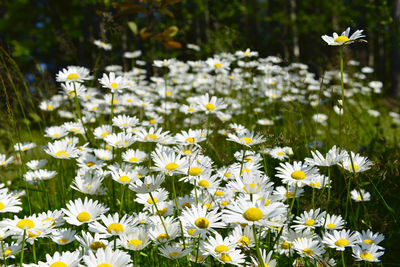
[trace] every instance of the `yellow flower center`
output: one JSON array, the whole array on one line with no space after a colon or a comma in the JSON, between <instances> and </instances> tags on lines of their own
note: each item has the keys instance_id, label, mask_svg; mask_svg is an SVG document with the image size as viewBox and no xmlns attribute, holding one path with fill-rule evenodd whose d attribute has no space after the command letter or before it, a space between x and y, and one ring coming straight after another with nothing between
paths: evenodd
<instances>
[{"instance_id":1,"label":"yellow flower center","mask_svg":"<svg viewBox=\"0 0 400 267\"><path fill-rule=\"evenodd\" d=\"M359 168L359 166L355 164L351 165L353 164L349 164L348 167L349 170L353 171L357 171ZM353 167L354 165L354 169Z\"/></svg>"},{"instance_id":2,"label":"yellow flower center","mask_svg":"<svg viewBox=\"0 0 400 267\"><path fill-rule=\"evenodd\" d=\"M215 110L215 106L213 104L209 103L205 105L206 109L210 111L211 111Z\"/></svg>"},{"instance_id":3,"label":"yellow flower center","mask_svg":"<svg viewBox=\"0 0 400 267\"><path fill-rule=\"evenodd\" d=\"M173 258L179 255L180 253L176 251L172 252L169 254L170 259L171 258Z\"/></svg>"},{"instance_id":4,"label":"yellow flower center","mask_svg":"<svg viewBox=\"0 0 400 267\"><path fill-rule=\"evenodd\" d=\"M148 203L152 205L153 204L155 203L153 202L158 203L158 199L154 197L153 196L154 202L153 201L150 197L147 201L147 203Z\"/></svg>"},{"instance_id":5,"label":"yellow flower center","mask_svg":"<svg viewBox=\"0 0 400 267\"><path fill-rule=\"evenodd\" d=\"M200 228L203 229L205 229L209 227L209 221L208 219L204 217L201 217L195 220L195 225Z\"/></svg>"},{"instance_id":6,"label":"yellow flower center","mask_svg":"<svg viewBox=\"0 0 400 267\"><path fill-rule=\"evenodd\" d=\"M345 239L341 238L339 239L334 243L338 246L343 247L344 247L348 245L349 243L349 241Z\"/></svg>"},{"instance_id":7,"label":"yellow flower center","mask_svg":"<svg viewBox=\"0 0 400 267\"><path fill-rule=\"evenodd\" d=\"M136 157L132 157L128 160L131 162L137 162L140 160Z\"/></svg>"},{"instance_id":8,"label":"yellow flower center","mask_svg":"<svg viewBox=\"0 0 400 267\"><path fill-rule=\"evenodd\" d=\"M108 132L103 132L101 135L102 138L104 138L110 133Z\"/></svg>"},{"instance_id":9,"label":"yellow flower center","mask_svg":"<svg viewBox=\"0 0 400 267\"><path fill-rule=\"evenodd\" d=\"M123 183L127 183L130 182L131 179L127 176L120 176L118 180Z\"/></svg>"},{"instance_id":10,"label":"yellow flower center","mask_svg":"<svg viewBox=\"0 0 400 267\"><path fill-rule=\"evenodd\" d=\"M195 255L192 259L192 260L198 263L198 262L202 262L203 261L203 257L199 255L198 254L197 259Z\"/></svg>"},{"instance_id":11,"label":"yellow flower center","mask_svg":"<svg viewBox=\"0 0 400 267\"><path fill-rule=\"evenodd\" d=\"M166 91L166 95L169 96L173 95L172 94L172 92L170 91Z\"/></svg>"},{"instance_id":12,"label":"yellow flower center","mask_svg":"<svg viewBox=\"0 0 400 267\"><path fill-rule=\"evenodd\" d=\"M217 62L217 63L214 64L214 67L217 68L221 68L222 66L222 64Z\"/></svg>"},{"instance_id":13,"label":"yellow flower center","mask_svg":"<svg viewBox=\"0 0 400 267\"><path fill-rule=\"evenodd\" d=\"M224 196L224 192L220 190L217 190L215 194L217 196Z\"/></svg>"},{"instance_id":14,"label":"yellow flower center","mask_svg":"<svg viewBox=\"0 0 400 267\"><path fill-rule=\"evenodd\" d=\"M165 208L158 210L160 211L156 213L163 215L167 212L167 208L163 207Z\"/></svg>"},{"instance_id":15,"label":"yellow flower center","mask_svg":"<svg viewBox=\"0 0 400 267\"><path fill-rule=\"evenodd\" d=\"M157 136L154 134L149 134L145 136L145 139L148 140L150 139L155 140L157 139Z\"/></svg>"},{"instance_id":16,"label":"yellow flower center","mask_svg":"<svg viewBox=\"0 0 400 267\"><path fill-rule=\"evenodd\" d=\"M61 136L57 133L56 133L52 135L54 138Z\"/></svg>"},{"instance_id":17,"label":"yellow flower center","mask_svg":"<svg viewBox=\"0 0 400 267\"><path fill-rule=\"evenodd\" d=\"M68 157L68 153L65 151L62 150L57 152L54 154L58 157L59 157L63 158Z\"/></svg>"},{"instance_id":18,"label":"yellow flower center","mask_svg":"<svg viewBox=\"0 0 400 267\"><path fill-rule=\"evenodd\" d=\"M303 223L307 226L313 226L315 222L313 219L309 219L305 221L307 222Z\"/></svg>"},{"instance_id":19,"label":"yellow flower center","mask_svg":"<svg viewBox=\"0 0 400 267\"><path fill-rule=\"evenodd\" d=\"M179 166L179 165L173 162L172 163L168 163L165 167L166 170L171 171L172 171L178 168Z\"/></svg>"},{"instance_id":20,"label":"yellow flower center","mask_svg":"<svg viewBox=\"0 0 400 267\"><path fill-rule=\"evenodd\" d=\"M29 238L33 238L39 236L40 236L41 232L39 231L34 232L28 231L28 236Z\"/></svg>"},{"instance_id":21,"label":"yellow flower center","mask_svg":"<svg viewBox=\"0 0 400 267\"><path fill-rule=\"evenodd\" d=\"M333 229L337 226L334 224L330 223L326 225L328 226L327 227L331 229Z\"/></svg>"},{"instance_id":22,"label":"yellow flower center","mask_svg":"<svg viewBox=\"0 0 400 267\"><path fill-rule=\"evenodd\" d=\"M160 241L164 240L165 238L165 240L169 238L168 237L166 233L161 233L163 234L158 235L157 240Z\"/></svg>"},{"instance_id":23,"label":"yellow flower center","mask_svg":"<svg viewBox=\"0 0 400 267\"><path fill-rule=\"evenodd\" d=\"M231 177L231 173L227 172L224 174L225 177L230 178Z\"/></svg>"},{"instance_id":24,"label":"yellow flower center","mask_svg":"<svg viewBox=\"0 0 400 267\"><path fill-rule=\"evenodd\" d=\"M315 183L311 182L310 185L312 187L320 187L321 185L317 180Z\"/></svg>"},{"instance_id":25,"label":"yellow flower center","mask_svg":"<svg viewBox=\"0 0 400 267\"><path fill-rule=\"evenodd\" d=\"M251 55L250 54L250 52L248 51L244 51L246 52L242 52L247 56Z\"/></svg>"},{"instance_id":26,"label":"yellow flower center","mask_svg":"<svg viewBox=\"0 0 400 267\"><path fill-rule=\"evenodd\" d=\"M363 241L364 243L369 245L374 243L373 240L369 239L364 239Z\"/></svg>"},{"instance_id":27,"label":"yellow flower center","mask_svg":"<svg viewBox=\"0 0 400 267\"><path fill-rule=\"evenodd\" d=\"M182 152L187 155L193 154L192 153L192 151L187 149L184 149Z\"/></svg>"},{"instance_id":28,"label":"yellow flower center","mask_svg":"<svg viewBox=\"0 0 400 267\"><path fill-rule=\"evenodd\" d=\"M24 229L26 227L27 229L31 229L31 228L35 227L35 224L32 220L28 219L23 219L19 221L16 226L21 229Z\"/></svg>"},{"instance_id":29,"label":"yellow flower center","mask_svg":"<svg viewBox=\"0 0 400 267\"><path fill-rule=\"evenodd\" d=\"M211 208L212 208L212 207L211 203L207 203L207 202L203 204L202 207L204 207L204 205L207 209L207 210Z\"/></svg>"},{"instance_id":30,"label":"yellow flower center","mask_svg":"<svg viewBox=\"0 0 400 267\"><path fill-rule=\"evenodd\" d=\"M290 198L294 196L294 193L292 192L288 192L284 195L288 198Z\"/></svg>"},{"instance_id":31,"label":"yellow flower center","mask_svg":"<svg viewBox=\"0 0 400 267\"><path fill-rule=\"evenodd\" d=\"M302 250L303 253L311 257L311 255L312 257L314 253L310 248L306 248Z\"/></svg>"},{"instance_id":32,"label":"yellow flower center","mask_svg":"<svg viewBox=\"0 0 400 267\"><path fill-rule=\"evenodd\" d=\"M63 262L59 261L58 262L54 262L54 263L49 266L51 267L67 267L67 264Z\"/></svg>"},{"instance_id":33,"label":"yellow flower center","mask_svg":"<svg viewBox=\"0 0 400 267\"><path fill-rule=\"evenodd\" d=\"M230 261L232 260L230 256L228 255L230 254L224 253L223 252L219 258L221 261L226 262Z\"/></svg>"},{"instance_id":34,"label":"yellow flower center","mask_svg":"<svg viewBox=\"0 0 400 267\"><path fill-rule=\"evenodd\" d=\"M190 208L193 206L191 204L186 202L187 203L182 204L182 208Z\"/></svg>"},{"instance_id":35,"label":"yellow flower center","mask_svg":"<svg viewBox=\"0 0 400 267\"><path fill-rule=\"evenodd\" d=\"M221 202L222 207L223 206L227 206L229 203L229 201L225 200Z\"/></svg>"},{"instance_id":36,"label":"yellow flower center","mask_svg":"<svg viewBox=\"0 0 400 267\"><path fill-rule=\"evenodd\" d=\"M241 236L237 243L241 243L241 246L248 246L250 243L250 239L246 236Z\"/></svg>"},{"instance_id":37,"label":"yellow flower center","mask_svg":"<svg viewBox=\"0 0 400 267\"><path fill-rule=\"evenodd\" d=\"M51 223L50 227L55 225L56 222L55 221L53 218L45 218L47 219L43 219L42 222L46 222L50 221Z\"/></svg>"},{"instance_id":38,"label":"yellow flower center","mask_svg":"<svg viewBox=\"0 0 400 267\"><path fill-rule=\"evenodd\" d=\"M198 183L198 185L202 187L206 187L210 186L210 183L206 180L200 180Z\"/></svg>"},{"instance_id":39,"label":"yellow flower center","mask_svg":"<svg viewBox=\"0 0 400 267\"><path fill-rule=\"evenodd\" d=\"M345 43L351 40L347 37L345 36L340 36L338 37L333 41L335 42L344 44Z\"/></svg>"},{"instance_id":40,"label":"yellow flower center","mask_svg":"<svg viewBox=\"0 0 400 267\"><path fill-rule=\"evenodd\" d=\"M0 202L0 210L3 210L5 207L4 203Z\"/></svg>"},{"instance_id":41,"label":"yellow flower center","mask_svg":"<svg viewBox=\"0 0 400 267\"><path fill-rule=\"evenodd\" d=\"M250 190L249 191L252 192L257 191L261 188L256 184L252 183L248 184L246 184L243 188L244 191L248 193L250 193L248 192L247 188L251 187L250 188ZM255 187L255 190L252 189Z\"/></svg>"},{"instance_id":42,"label":"yellow flower center","mask_svg":"<svg viewBox=\"0 0 400 267\"><path fill-rule=\"evenodd\" d=\"M267 198L264 204L266 206L268 206L270 203L270 199Z\"/></svg>"},{"instance_id":43,"label":"yellow flower center","mask_svg":"<svg viewBox=\"0 0 400 267\"><path fill-rule=\"evenodd\" d=\"M291 175L292 178L296 180L302 180L306 178L306 174L303 171L297 170L298 171L294 171Z\"/></svg>"},{"instance_id":44,"label":"yellow flower center","mask_svg":"<svg viewBox=\"0 0 400 267\"><path fill-rule=\"evenodd\" d=\"M118 233L120 232L124 232L124 228L122 224L118 223L112 223L107 227L107 231L111 234L112 234L112 232Z\"/></svg>"},{"instance_id":45,"label":"yellow flower center","mask_svg":"<svg viewBox=\"0 0 400 267\"><path fill-rule=\"evenodd\" d=\"M151 124L155 124L156 122L157 121L153 119L148 122Z\"/></svg>"},{"instance_id":46,"label":"yellow flower center","mask_svg":"<svg viewBox=\"0 0 400 267\"><path fill-rule=\"evenodd\" d=\"M252 138L248 137L243 137L239 140L243 141L242 140L248 145L253 142Z\"/></svg>"},{"instance_id":47,"label":"yellow flower center","mask_svg":"<svg viewBox=\"0 0 400 267\"><path fill-rule=\"evenodd\" d=\"M65 238L62 238L58 241L62 244L66 244L65 243L69 242L69 239Z\"/></svg>"},{"instance_id":48,"label":"yellow flower center","mask_svg":"<svg viewBox=\"0 0 400 267\"><path fill-rule=\"evenodd\" d=\"M85 222L90 220L91 218L90 214L87 212L82 212L78 214L77 219L81 222Z\"/></svg>"},{"instance_id":49,"label":"yellow flower center","mask_svg":"<svg viewBox=\"0 0 400 267\"><path fill-rule=\"evenodd\" d=\"M197 167L193 167L189 169L189 175L193 176L197 176L201 174L202 172L201 168Z\"/></svg>"},{"instance_id":50,"label":"yellow flower center","mask_svg":"<svg viewBox=\"0 0 400 267\"><path fill-rule=\"evenodd\" d=\"M77 79L78 79L79 75L75 73L72 73L68 75L67 78L68 80Z\"/></svg>"},{"instance_id":51,"label":"yellow flower center","mask_svg":"<svg viewBox=\"0 0 400 267\"><path fill-rule=\"evenodd\" d=\"M187 139L186 137L186 141L190 143L194 143L195 141L196 140L192 137L188 137Z\"/></svg>"},{"instance_id":52,"label":"yellow flower center","mask_svg":"<svg viewBox=\"0 0 400 267\"><path fill-rule=\"evenodd\" d=\"M90 161L86 163L86 166L91 167L95 165L95 163L91 161Z\"/></svg>"},{"instance_id":53,"label":"yellow flower center","mask_svg":"<svg viewBox=\"0 0 400 267\"><path fill-rule=\"evenodd\" d=\"M112 265L107 263L104 263L97 265L97 267L115 267Z\"/></svg>"},{"instance_id":54,"label":"yellow flower center","mask_svg":"<svg viewBox=\"0 0 400 267\"><path fill-rule=\"evenodd\" d=\"M49 110L53 110L54 108L54 106L49 104L48 106L47 104L47 109Z\"/></svg>"},{"instance_id":55,"label":"yellow flower center","mask_svg":"<svg viewBox=\"0 0 400 267\"><path fill-rule=\"evenodd\" d=\"M96 241L90 244L90 249L95 250L97 250L101 248L104 249L106 248L106 246L103 242L99 241Z\"/></svg>"},{"instance_id":56,"label":"yellow flower center","mask_svg":"<svg viewBox=\"0 0 400 267\"><path fill-rule=\"evenodd\" d=\"M276 154L279 156L283 156L284 154L284 152L280 151Z\"/></svg>"},{"instance_id":57,"label":"yellow flower center","mask_svg":"<svg viewBox=\"0 0 400 267\"><path fill-rule=\"evenodd\" d=\"M281 247L284 249L288 249L292 246L291 245L289 242L285 241L281 244Z\"/></svg>"},{"instance_id":58,"label":"yellow flower center","mask_svg":"<svg viewBox=\"0 0 400 267\"><path fill-rule=\"evenodd\" d=\"M264 215L260 209L256 208L250 208L246 210L243 215L244 218L249 221L258 221L262 219Z\"/></svg>"},{"instance_id":59,"label":"yellow flower center","mask_svg":"<svg viewBox=\"0 0 400 267\"><path fill-rule=\"evenodd\" d=\"M242 175L244 171L245 172L246 172L248 175L250 171L251 170L247 168L243 168L242 171Z\"/></svg>"},{"instance_id":60,"label":"yellow flower center","mask_svg":"<svg viewBox=\"0 0 400 267\"><path fill-rule=\"evenodd\" d=\"M226 252L229 250L228 246L224 245L219 245L215 248L215 252L219 253Z\"/></svg>"},{"instance_id":61,"label":"yellow flower center","mask_svg":"<svg viewBox=\"0 0 400 267\"><path fill-rule=\"evenodd\" d=\"M129 240L128 244L129 244L136 247L142 244L142 241L138 239L133 239Z\"/></svg>"},{"instance_id":62,"label":"yellow flower center","mask_svg":"<svg viewBox=\"0 0 400 267\"><path fill-rule=\"evenodd\" d=\"M4 253L5 256L7 256L11 254L12 251L9 247Z\"/></svg>"},{"instance_id":63,"label":"yellow flower center","mask_svg":"<svg viewBox=\"0 0 400 267\"><path fill-rule=\"evenodd\" d=\"M113 89L117 87L118 85L118 83L113 82L110 84Z\"/></svg>"},{"instance_id":64,"label":"yellow flower center","mask_svg":"<svg viewBox=\"0 0 400 267\"><path fill-rule=\"evenodd\" d=\"M188 111L194 111L194 108L188 108Z\"/></svg>"},{"instance_id":65,"label":"yellow flower center","mask_svg":"<svg viewBox=\"0 0 400 267\"><path fill-rule=\"evenodd\" d=\"M187 233L192 236L197 229L189 229L188 228Z\"/></svg>"},{"instance_id":66,"label":"yellow flower center","mask_svg":"<svg viewBox=\"0 0 400 267\"><path fill-rule=\"evenodd\" d=\"M366 252L363 253L359 256L363 259L372 260L373 258L373 257L370 253Z\"/></svg>"}]
</instances>

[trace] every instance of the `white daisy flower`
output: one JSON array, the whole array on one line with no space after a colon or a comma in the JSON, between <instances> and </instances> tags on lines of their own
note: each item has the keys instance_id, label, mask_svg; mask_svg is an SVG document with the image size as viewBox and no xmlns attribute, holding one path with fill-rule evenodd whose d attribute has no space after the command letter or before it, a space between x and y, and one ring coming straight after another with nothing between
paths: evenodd
<instances>
[{"instance_id":1,"label":"white daisy flower","mask_svg":"<svg viewBox=\"0 0 400 267\"><path fill-rule=\"evenodd\" d=\"M96 200L94 201L85 197L84 201L81 199L70 200L68 204L66 204L67 209L62 208L62 210L66 216L65 219L69 224L79 226L86 223L90 223L97 220L98 218L109 210L106 206L100 203Z\"/></svg>"},{"instance_id":2,"label":"white daisy flower","mask_svg":"<svg viewBox=\"0 0 400 267\"><path fill-rule=\"evenodd\" d=\"M343 230L339 231L334 229L332 233L325 233L324 237L322 242L328 246L328 247L336 249L338 251L344 251L346 247L350 247L354 246L357 241L358 237L357 233L353 233L349 230Z\"/></svg>"},{"instance_id":3,"label":"white daisy flower","mask_svg":"<svg viewBox=\"0 0 400 267\"><path fill-rule=\"evenodd\" d=\"M114 251L109 247L103 249L99 249L94 253L90 250L88 255L83 256L83 261L87 267L109 266L116 267L132 267L131 258L129 254L125 252L118 249Z\"/></svg>"},{"instance_id":4,"label":"white daisy flower","mask_svg":"<svg viewBox=\"0 0 400 267\"><path fill-rule=\"evenodd\" d=\"M63 69L57 73L56 77L56 81L59 82L83 82L90 79L89 73L89 69L83 67L73 66L67 66L69 67Z\"/></svg>"},{"instance_id":5,"label":"white daisy flower","mask_svg":"<svg viewBox=\"0 0 400 267\"><path fill-rule=\"evenodd\" d=\"M357 41L366 42L368 41L361 39L359 39L366 36L362 34L363 30L357 30L350 36L349 37L350 31L350 27L348 27L340 36L335 32L334 32L332 37L330 36L324 35L320 37L329 45L334 46L348 45Z\"/></svg>"},{"instance_id":6,"label":"white daisy flower","mask_svg":"<svg viewBox=\"0 0 400 267\"><path fill-rule=\"evenodd\" d=\"M62 159L66 159L75 158L79 156L79 151L75 146L74 144L70 144L67 140L63 139L64 140L60 140L53 142L55 143L48 143L47 148L44 149L45 152L55 158Z\"/></svg>"}]
</instances>

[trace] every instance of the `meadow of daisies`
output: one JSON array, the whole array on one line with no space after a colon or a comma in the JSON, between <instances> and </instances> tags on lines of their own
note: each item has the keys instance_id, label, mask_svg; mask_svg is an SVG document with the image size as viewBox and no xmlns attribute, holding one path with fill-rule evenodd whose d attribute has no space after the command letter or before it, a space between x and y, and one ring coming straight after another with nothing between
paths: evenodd
<instances>
[{"instance_id":1,"label":"meadow of daisies","mask_svg":"<svg viewBox=\"0 0 400 267\"><path fill-rule=\"evenodd\" d=\"M59 93L40 102L41 118L39 129L20 127L22 132L14 137L13 149L0 155L1 172L9 171L0 188L0 233L1 241L0 260L3 266L49 266L54 267L95 266L99 267L146 266L217 266L224 265L251 266L361 266L381 265L385 255L385 233L377 230L380 220L377 211L385 212L396 222L395 213L380 192L380 175L390 163L390 157L379 157L384 151L397 148L398 129L390 125L400 125L400 114L382 107L378 100L384 84L372 79L374 70L346 57L348 45L363 37L358 30L352 36L346 31L340 35L324 36L325 42L338 52L337 68L327 71L319 78L305 64L284 62L278 57L260 57L257 52L249 50L218 54L203 60L183 61L172 59L143 63L140 50L123 54L131 63L128 69L118 65L100 66L62 66L55 78L59 88ZM112 53L112 46L100 41L95 44L107 53ZM152 77L146 72L145 64L152 64L156 72Z\"/></svg>"}]
</instances>

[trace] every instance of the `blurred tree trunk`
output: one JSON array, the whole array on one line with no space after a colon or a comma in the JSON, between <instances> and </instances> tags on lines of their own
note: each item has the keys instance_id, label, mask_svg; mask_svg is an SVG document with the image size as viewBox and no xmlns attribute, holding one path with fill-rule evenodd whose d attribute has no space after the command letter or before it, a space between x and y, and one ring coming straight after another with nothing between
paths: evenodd
<instances>
[{"instance_id":1,"label":"blurred tree trunk","mask_svg":"<svg viewBox=\"0 0 400 267\"><path fill-rule=\"evenodd\" d=\"M391 70L392 78L392 95L400 98L400 53L399 36L399 32L398 28L400 24L400 0L396 0L394 5L393 12L394 25L393 29L392 40L391 39L392 45L392 66Z\"/></svg>"},{"instance_id":2,"label":"blurred tree trunk","mask_svg":"<svg viewBox=\"0 0 400 267\"><path fill-rule=\"evenodd\" d=\"M298 39L297 25L296 22L296 0L290 0L290 16L292 27L293 45L293 55L295 60L297 60L299 59L300 51Z\"/></svg>"}]
</instances>

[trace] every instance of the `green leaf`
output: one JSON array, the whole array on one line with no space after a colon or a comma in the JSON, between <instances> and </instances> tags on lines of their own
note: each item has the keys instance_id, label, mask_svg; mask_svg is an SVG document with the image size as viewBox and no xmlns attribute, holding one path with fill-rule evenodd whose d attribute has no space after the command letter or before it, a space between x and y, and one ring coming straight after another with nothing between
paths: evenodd
<instances>
[{"instance_id":1,"label":"green leaf","mask_svg":"<svg viewBox=\"0 0 400 267\"><path fill-rule=\"evenodd\" d=\"M128 24L128 26L132 32L136 35L138 34L138 28L136 24L137 23L135 23L131 21L130 21L126 24Z\"/></svg>"}]
</instances>

